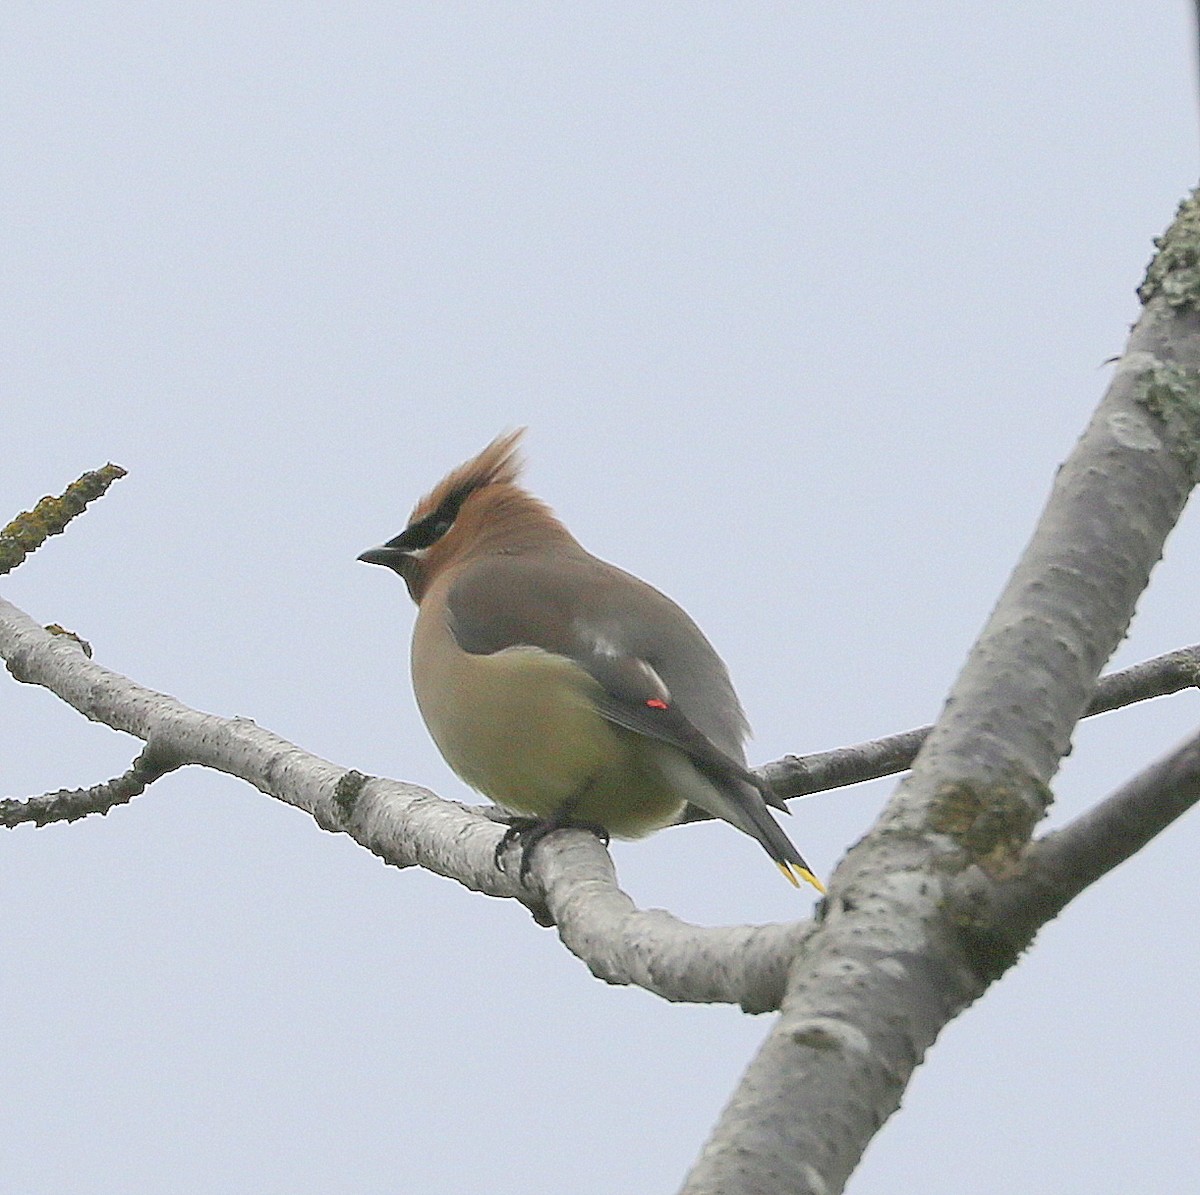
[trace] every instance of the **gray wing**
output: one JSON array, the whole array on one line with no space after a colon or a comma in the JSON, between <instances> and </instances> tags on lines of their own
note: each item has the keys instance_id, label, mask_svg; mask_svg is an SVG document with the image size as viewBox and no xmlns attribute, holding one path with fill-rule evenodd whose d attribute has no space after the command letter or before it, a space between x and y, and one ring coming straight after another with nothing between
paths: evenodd
<instances>
[{"instance_id":1,"label":"gray wing","mask_svg":"<svg viewBox=\"0 0 1200 1195\"><path fill-rule=\"evenodd\" d=\"M489 654L517 645L536 646L574 660L599 682L604 692L596 706L604 717L629 729L677 746L707 772L765 787L745 766L742 741L749 729L723 663L696 624L676 604L644 582L579 550L573 553L496 555L479 560L456 578L447 600L451 629L462 649L474 654ZM638 610L636 621L627 616L631 604Z\"/></svg>"}]
</instances>

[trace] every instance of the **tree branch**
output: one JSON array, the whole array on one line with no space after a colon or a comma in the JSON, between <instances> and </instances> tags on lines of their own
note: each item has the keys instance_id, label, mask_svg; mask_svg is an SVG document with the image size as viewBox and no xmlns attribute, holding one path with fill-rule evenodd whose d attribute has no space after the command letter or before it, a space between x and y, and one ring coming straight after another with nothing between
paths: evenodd
<instances>
[{"instance_id":1,"label":"tree branch","mask_svg":"<svg viewBox=\"0 0 1200 1195\"><path fill-rule=\"evenodd\" d=\"M794 799L895 774L909 768L933 726L925 726L858 744L803 756L789 755L755 769L786 799ZM1090 717L1153 698L1200 686L1200 645L1193 645L1148 660L1102 677L1083 717ZM679 824L712 820L712 815L689 804Z\"/></svg>"},{"instance_id":2,"label":"tree branch","mask_svg":"<svg viewBox=\"0 0 1200 1195\"><path fill-rule=\"evenodd\" d=\"M7 574L17 567L50 536L60 534L71 520L84 511L87 505L104 494L113 481L125 475L126 470L110 462L98 470L86 473L69 485L61 496L41 498L32 511L19 514L0 532L0 575Z\"/></svg>"},{"instance_id":3,"label":"tree branch","mask_svg":"<svg viewBox=\"0 0 1200 1195\"><path fill-rule=\"evenodd\" d=\"M99 785L84 789L64 789L24 800L11 798L0 799L0 826L11 828L30 822L39 827L58 821L74 821L90 814L105 814L115 806L126 803L142 793L152 783L175 768L176 764L167 760L161 752L148 745L139 755L128 770L120 776Z\"/></svg>"},{"instance_id":4,"label":"tree branch","mask_svg":"<svg viewBox=\"0 0 1200 1195\"><path fill-rule=\"evenodd\" d=\"M1097 674L1126 631L1137 600L1194 483L1200 452L1200 206L1192 195L1163 239L1141 292L1146 307L1107 393L1076 448L1060 470L1036 531L951 690L944 711L875 828L851 850L831 880L827 914L793 965L781 1016L728 1105L683 1189L683 1195L830 1195L841 1190L871 1137L898 1105L911 1072L945 1024L981 994L997 973L982 968L952 900L954 879L971 867L993 880L1011 875L1051 797L1048 785L1094 692Z\"/></svg>"},{"instance_id":5,"label":"tree branch","mask_svg":"<svg viewBox=\"0 0 1200 1195\"><path fill-rule=\"evenodd\" d=\"M1141 291L1146 307L1103 403L1058 477L1037 529L901 787L874 828L839 865L820 924L709 931L684 925L662 912L640 913L616 887L606 852L588 833L567 830L548 837L535 856L530 889L496 869L493 853L501 831L486 816L417 788L337 768L243 719L216 719L104 669L0 600L0 649L16 678L45 685L88 717L143 738L178 763L195 762L242 778L399 866L421 865L487 894L521 900L539 917L556 921L564 943L609 982L641 984L671 999L736 1000L751 1008L770 1008L779 998L781 972L789 961L780 1018L732 1098L684 1189L685 1195L839 1192L869 1139L895 1108L912 1071L945 1024L970 1004L1002 970L978 948L981 933L997 932L994 919L967 916L959 897L964 875L984 885L1017 885L1027 860L1040 858L1028 839L1050 800L1049 783L1094 692L1099 669L1120 640L1200 466L1200 211L1193 196L1166 235ZM1144 796L1098 813L1110 839L1150 799ZM1063 871L1084 869L1070 836L1040 856Z\"/></svg>"},{"instance_id":6,"label":"tree branch","mask_svg":"<svg viewBox=\"0 0 1200 1195\"><path fill-rule=\"evenodd\" d=\"M925 726L863 743L805 756L788 755L757 769L777 791L791 799L894 774L909 768L933 727ZM1147 660L1101 678L1083 717L1091 717L1143 701L1200 686L1200 645L1193 645ZM705 820L711 815L689 816L685 820Z\"/></svg>"},{"instance_id":7,"label":"tree branch","mask_svg":"<svg viewBox=\"0 0 1200 1195\"><path fill-rule=\"evenodd\" d=\"M556 924L563 944L607 983L637 985L673 1001L736 1003L753 1012L778 1008L790 960L812 926L799 924L711 928L692 926L660 910L640 911L617 886L610 858L590 832L561 830L544 840L534 855L529 887L496 868L494 852L504 830L480 808L447 801L418 786L368 776L331 764L244 718L225 719L198 711L89 660L73 640L49 633L12 604L0 598L0 652L16 679L46 687L85 716L150 743L124 780L133 785L171 768L196 763L243 779L261 791L309 814L326 831L346 833L392 866L419 865L484 894L519 900L544 924ZM78 817L89 810L63 797L52 812ZM14 820L38 821L36 803L13 802L29 815Z\"/></svg>"},{"instance_id":8,"label":"tree branch","mask_svg":"<svg viewBox=\"0 0 1200 1195\"><path fill-rule=\"evenodd\" d=\"M1200 737L1199 733L1124 784L1120 789L1061 829L1051 832L1028 846L1013 877L1001 883L990 883L976 871L968 872L956 897L979 939L979 947L996 953L997 961L1011 960L1030 943L1037 930L1092 884L1142 848L1200 800Z\"/></svg>"}]
</instances>

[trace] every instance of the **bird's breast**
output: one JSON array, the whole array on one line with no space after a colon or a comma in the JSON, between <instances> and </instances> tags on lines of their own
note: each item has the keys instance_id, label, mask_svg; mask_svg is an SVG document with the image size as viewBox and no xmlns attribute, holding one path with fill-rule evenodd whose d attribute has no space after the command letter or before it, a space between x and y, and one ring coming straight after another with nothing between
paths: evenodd
<instances>
[{"instance_id":1,"label":"bird's breast","mask_svg":"<svg viewBox=\"0 0 1200 1195\"><path fill-rule=\"evenodd\" d=\"M572 820L602 825L618 837L638 837L673 821L683 807L683 798L660 767L661 746L605 720L593 704L600 685L581 667L567 657L529 646L510 647L496 653L475 655L462 651L443 619L418 617L413 640L412 664L415 695L426 725L447 762L466 782L512 813L544 819L567 809Z\"/></svg>"}]
</instances>

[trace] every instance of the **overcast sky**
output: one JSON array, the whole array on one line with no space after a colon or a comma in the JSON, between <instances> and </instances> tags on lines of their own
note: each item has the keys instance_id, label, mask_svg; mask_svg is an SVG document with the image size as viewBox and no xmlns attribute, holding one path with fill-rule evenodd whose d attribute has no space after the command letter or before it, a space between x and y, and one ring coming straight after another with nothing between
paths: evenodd
<instances>
[{"instance_id":1,"label":"overcast sky","mask_svg":"<svg viewBox=\"0 0 1200 1195\"><path fill-rule=\"evenodd\" d=\"M756 731L751 760L844 745L930 721L1032 527L1059 464L1103 392L1152 244L1197 174L1196 86L1189 3L810 4L24 3L0 11L2 521L107 459L130 470L105 499L2 584L7 598L90 639L99 661L207 711L248 717L336 762L466 797L420 725L406 674L412 610L400 581L354 556L401 529L414 499L503 428L528 424L529 481L593 551L651 580L690 610L725 656ZM597 981L519 908L380 861L235 780L189 770L107 817L2 838L0 1190L40 1195L253 1193L672 1192L770 1022L726 1008L678 1007ZM852 1195L1190 1191L1200 1165L1198 818L1193 814L1083 897L1041 935L1028 957L940 1039L851 1184ZM811 910L744 835L711 823L613 847L621 881L638 901L708 924L789 919ZM0 684L0 787L11 796L97 782L125 769L138 745L3 677ZM1195 727L1200 701L1191 693L1107 716L1079 730L1052 819L1071 817ZM1199 641L1200 523L1181 523L1116 664ZM806 801L788 827L822 876L870 825L892 784L879 782Z\"/></svg>"}]
</instances>

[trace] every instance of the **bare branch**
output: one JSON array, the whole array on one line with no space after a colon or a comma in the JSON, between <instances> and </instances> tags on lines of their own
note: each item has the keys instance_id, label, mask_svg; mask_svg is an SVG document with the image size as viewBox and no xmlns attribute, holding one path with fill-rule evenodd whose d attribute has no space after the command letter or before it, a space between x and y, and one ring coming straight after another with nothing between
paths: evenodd
<instances>
[{"instance_id":1,"label":"bare branch","mask_svg":"<svg viewBox=\"0 0 1200 1195\"><path fill-rule=\"evenodd\" d=\"M88 718L151 742L141 760L145 775L192 763L245 779L261 791L308 813L326 831L346 833L392 866L419 865L482 893L522 901L543 924L556 923L562 943L608 983L638 985L674 1001L737 1003L754 1012L779 1007L789 962L812 926L795 924L717 928L694 927L660 910L639 911L617 886L610 858L592 834L578 830L559 831L542 841L533 859L530 887L496 868L494 852L504 830L483 809L447 801L418 786L372 777L331 764L243 718L225 719L189 708L174 698L145 687L88 659L72 640L48 633L20 610L0 598L0 651L16 679L48 688Z\"/></svg>"},{"instance_id":2,"label":"bare branch","mask_svg":"<svg viewBox=\"0 0 1200 1195\"><path fill-rule=\"evenodd\" d=\"M789 755L756 769L778 793L790 799L859 783L908 770L930 731L931 726L924 726L871 741L804 756Z\"/></svg>"},{"instance_id":3,"label":"bare branch","mask_svg":"<svg viewBox=\"0 0 1200 1195\"><path fill-rule=\"evenodd\" d=\"M841 1190L870 1139L897 1106L910 1074L945 1024L977 998L996 975L982 969L950 901L954 878L973 867L989 878L1011 875L1051 797L1048 785L1092 696L1100 669L1123 637L1138 599L1195 482L1200 456L1200 208L1195 194L1181 207L1140 292L1146 305L1107 393L1076 448L1060 470L1034 534L952 689L942 715L876 826L848 855L831 880L828 912L793 965L781 1016L732 1098L683 1189L684 1195L761 1195L782 1191L829 1195Z\"/></svg>"},{"instance_id":4,"label":"bare branch","mask_svg":"<svg viewBox=\"0 0 1200 1195\"><path fill-rule=\"evenodd\" d=\"M1200 645L1192 645L1131 666L1100 678L1093 698L1083 716L1087 718L1146 700L1176 693L1189 688L1200 687Z\"/></svg>"},{"instance_id":5,"label":"bare branch","mask_svg":"<svg viewBox=\"0 0 1200 1195\"><path fill-rule=\"evenodd\" d=\"M547 838L534 858L531 889L496 869L493 854L501 830L485 816L418 788L339 769L243 719L216 719L101 668L0 600L0 649L16 678L45 685L87 716L159 744L178 762L192 762L237 775L399 866L421 865L487 894L521 900L538 916L556 921L563 942L608 982L640 984L672 999L735 1000L764 1009L779 999L781 971L788 967L778 1021L725 1111L684 1189L685 1195L839 1192L872 1135L897 1106L909 1076L943 1026L981 994L998 972L984 963L958 898L965 875L992 886L1018 882L1033 827L1050 801L1050 780L1096 690L1096 676L1125 631L1134 607L1200 469L1200 208L1194 198L1182 207L1140 292L1147 305L1102 405L1059 475L1039 525L914 763L877 825L838 868L819 924L710 931L683 925L664 913L640 913L616 887L607 855L590 834L565 830ZM1109 811L1116 824L1133 812L1117 805ZM703 968L694 957L712 951Z\"/></svg>"},{"instance_id":6,"label":"bare branch","mask_svg":"<svg viewBox=\"0 0 1200 1195\"><path fill-rule=\"evenodd\" d=\"M925 726L864 743L806 756L787 756L758 768L775 790L791 798L871 780L908 769L933 727ZM1190 688L1200 687L1200 645L1193 645L1144 661L1099 679L1095 694L1082 717L1090 717L1153 698L1172 694Z\"/></svg>"},{"instance_id":7,"label":"bare branch","mask_svg":"<svg viewBox=\"0 0 1200 1195\"><path fill-rule=\"evenodd\" d=\"M49 537L61 533L72 519L84 511L87 505L104 494L113 481L125 475L126 470L110 462L98 470L86 473L69 485L61 496L42 498L32 511L19 514L0 532L0 575L7 574L17 567Z\"/></svg>"},{"instance_id":8,"label":"bare branch","mask_svg":"<svg viewBox=\"0 0 1200 1195\"><path fill-rule=\"evenodd\" d=\"M616 984L631 983L673 1000L738 1003L751 1012L779 1007L788 958L813 929L809 921L795 925L698 930L658 910L639 911L617 886L606 851L585 859L588 836L567 836L560 849L572 852L574 876L563 875L551 851L538 852L540 862L549 867L553 880L544 881L545 901L533 889L516 893L543 925L557 924L565 944L599 977ZM907 767L930 730L926 727L867 743L805 757L790 756L765 768L773 782L779 774L791 785L803 774L804 792L853 783ZM0 801L0 825L75 819L129 800L170 767L157 762L151 771L148 749L124 776L90 789L61 791L27 801ZM1199 648L1191 646L1110 675L1101 682L1089 714L1196 685ZM338 779L333 803L346 813L369 778L349 770ZM390 863L406 867L410 862L394 842L381 839L373 843L359 839ZM459 862L429 860L435 870L497 896L488 884L465 881ZM56 626L46 629L78 643L89 656L87 643ZM581 882L591 883L589 901L578 900ZM472 817L490 812L466 807ZM595 868L603 873L596 884Z\"/></svg>"},{"instance_id":9,"label":"bare branch","mask_svg":"<svg viewBox=\"0 0 1200 1195\"><path fill-rule=\"evenodd\" d=\"M778 793L790 799L895 774L908 769L933 727L925 726L859 744L803 756L789 755L756 769ZM1200 644L1156 657L1102 677L1083 717L1091 717L1142 701L1200 686ZM711 820L711 814L690 805L681 823Z\"/></svg>"},{"instance_id":10,"label":"bare branch","mask_svg":"<svg viewBox=\"0 0 1200 1195\"><path fill-rule=\"evenodd\" d=\"M994 885L973 871L965 874L959 897L977 933L988 937L989 949L1000 950L999 960L1012 960L1026 946L1038 929L1093 883L1133 855L1200 800L1200 733L1123 785L1120 789L1061 829L1049 833L1029 846L1012 878Z\"/></svg>"},{"instance_id":11,"label":"bare branch","mask_svg":"<svg viewBox=\"0 0 1200 1195\"><path fill-rule=\"evenodd\" d=\"M549 908L565 945L586 963L595 976L611 983L636 985L672 1001L740 1004L747 1013L777 1010L784 994L788 970L802 944L816 928L812 921L775 925L710 928L690 926L661 909L639 910L617 885L611 858L592 834L573 832L569 836L556 834L543 841L558 848L546 853L540 844L532 865L546 891Z\"/></svg>"},{"instance_id":12,"label":"bare branch","mask_svg":"<svg viewBox=\"0 0 1200 1195\"><path fill-rule=\"evenodd\" d=\"M10 828L31 822L39 827L58 821L74 821L90 814L106 814L111 808L128 802L143 792L153 782L177 767L158 750L148 744L125 773L107 782L85 789L64 789L28 799L0 799L0 826Z\"/></svg>"}]
</instances>

